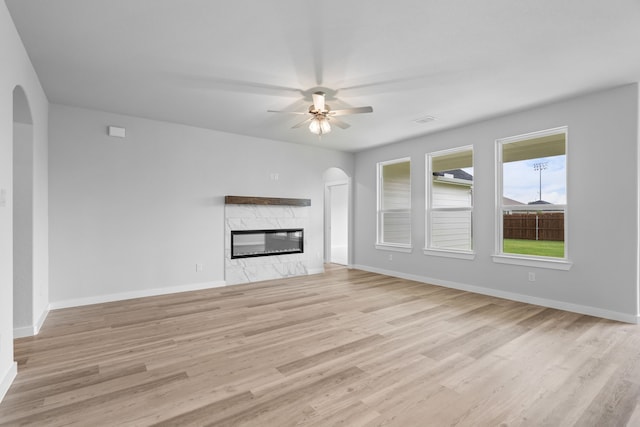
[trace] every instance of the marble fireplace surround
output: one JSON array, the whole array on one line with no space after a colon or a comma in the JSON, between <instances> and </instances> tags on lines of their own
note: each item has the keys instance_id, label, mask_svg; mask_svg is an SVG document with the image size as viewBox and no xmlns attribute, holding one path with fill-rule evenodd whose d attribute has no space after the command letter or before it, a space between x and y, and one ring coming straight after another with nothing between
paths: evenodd
<instances>
[{"instance_id":1,"label":"marble fireplace surround","mask_svg":"<svg viewBox=\"0 0 640 427\"><path fill-rule=\"evenodd\" d=\"M309 268L309 257L307 253L288 254L249 258L231 258L231 231L244 230L308 228L309 223L310 199L274 198L264 197L225 196L225 280L227 284L236 284L304 275L308 274ZM304 247L307 246L307 233L305 233Z\"/></svg>"}]
</instances>

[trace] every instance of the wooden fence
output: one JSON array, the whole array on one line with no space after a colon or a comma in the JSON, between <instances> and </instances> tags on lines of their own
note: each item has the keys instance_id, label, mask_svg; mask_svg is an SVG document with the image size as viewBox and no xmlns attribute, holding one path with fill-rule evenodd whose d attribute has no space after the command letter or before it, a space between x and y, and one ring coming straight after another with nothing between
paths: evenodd
<instances>
[{"instance_id":1,"label":"wooden fence","mask_svg":"<svg viewBox=\"0 0 640 427\"><path fill-rule=\"evenodd\" d=\"M545 240L550 241L564 241L564 212L538 212L536 213L512 213L503 215L503 233L505 239Z\"/></svg>"}]
</instances>

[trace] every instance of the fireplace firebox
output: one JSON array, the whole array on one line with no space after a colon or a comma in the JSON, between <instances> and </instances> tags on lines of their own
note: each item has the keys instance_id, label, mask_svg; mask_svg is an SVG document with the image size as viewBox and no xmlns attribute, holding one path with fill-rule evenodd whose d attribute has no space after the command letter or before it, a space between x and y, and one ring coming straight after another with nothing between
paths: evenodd
<instances>
[{"instance_id":1,"label":"fireplace firebox","mask_svg":"<svg viewBox=\"0 0 640 427\"><path fill-rule=\"evenodd\" d=\"M304 253L303 243L304 237L304 233L303 229L271 229L267 230L231 230L231 259L300 253Z\"/></svg>"}]
</instances>

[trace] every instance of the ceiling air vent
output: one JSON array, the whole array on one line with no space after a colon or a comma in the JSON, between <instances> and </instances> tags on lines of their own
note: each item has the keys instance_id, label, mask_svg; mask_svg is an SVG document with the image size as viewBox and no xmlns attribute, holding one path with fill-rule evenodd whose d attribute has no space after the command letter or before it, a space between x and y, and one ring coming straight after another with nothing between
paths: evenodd
<instances>
[{"instance_id":1,"label":"ceiling air vent","mask_svg":"<svg viewBox=\"0 0 640 427\"><path fill-rule=\"evenodd\" d=\"M433 116L427 115L413 120L413 122L420 124L423 124L431 122L437 120L437 118Z\"/></svg>"}]
</instances>

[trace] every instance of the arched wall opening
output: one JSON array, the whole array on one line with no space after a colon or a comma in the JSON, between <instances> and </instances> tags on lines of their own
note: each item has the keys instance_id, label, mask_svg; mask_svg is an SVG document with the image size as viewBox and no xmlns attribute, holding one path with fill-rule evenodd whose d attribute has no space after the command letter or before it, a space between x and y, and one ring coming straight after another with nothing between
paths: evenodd
<instances>
[{"instance_id":1,"label":"arched wall opening","mask_svg":"<svg viewBox=\"0 0 640 427\"><path fill-rule=\"evenodd\" d=\"M31 110L25 93L21 86L15 86L13 93L13 184L12 189L13 201L13 321L14 337L29 336L34 334L34 314L33 310L34 290L33 264L34 242L33 236L34 162L33 124Z\"/></svg>"},{"instance_id":2,"label":"arched wall opening","mask_svg":"<svg viewBox=\"0 0 640 427\"><path fill-rule=\"evenodd\" d=\"M325 249L324 254L324 262L348 266L352 264L351 246L352 227L351 208L352 204L351 179L341 168L333 167L326 170L323 175L325 187L324 206L324 245Z\"/></svg>"}]
</instances>

